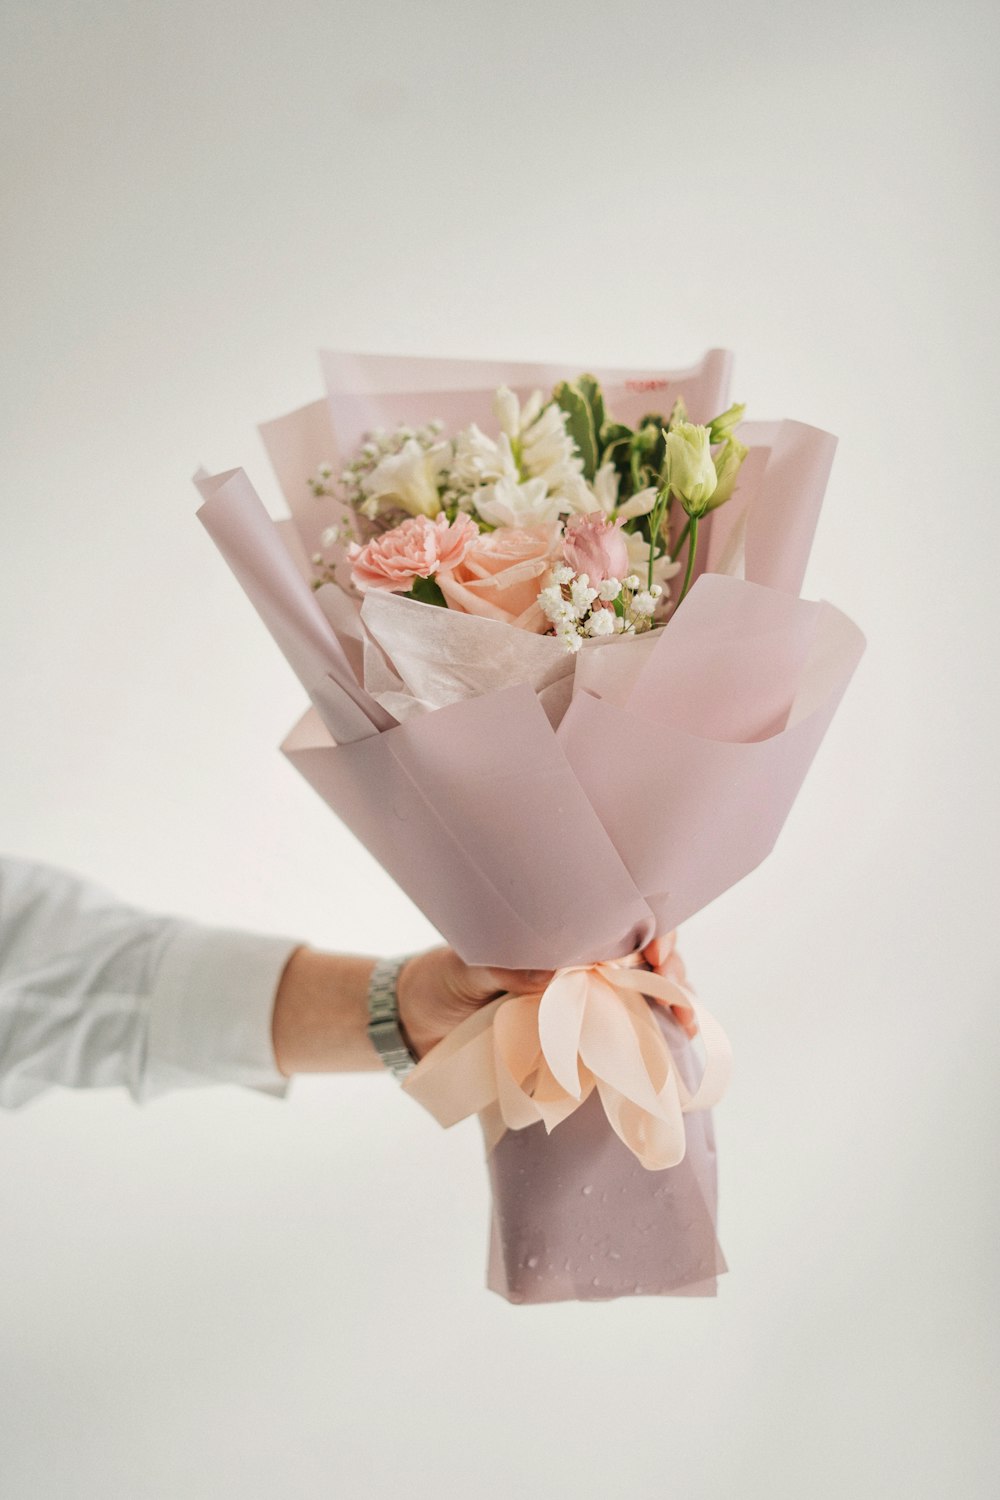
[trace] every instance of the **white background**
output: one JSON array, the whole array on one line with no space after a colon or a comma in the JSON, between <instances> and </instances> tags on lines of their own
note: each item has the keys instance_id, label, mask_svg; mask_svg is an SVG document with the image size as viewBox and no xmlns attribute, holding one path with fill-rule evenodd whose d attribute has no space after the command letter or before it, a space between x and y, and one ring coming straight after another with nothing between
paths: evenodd
<instances>
[{"instance_id":1,"label":"white background","mask_svg":"<svg viewBox=\"0 0 1000 1500\"><path fill-rule=\"evenodd\" d=\"M0 476L0 839L9 850L71 865L151 907L301 936L331 948L398 952L433 940L427 925L276 753L303 703L297 686L193 517L192 469L244 463L273 497L254 425L319 394L316 347L680 365L715 343L737 351L735 390L756 416L796 416L843 439L805 590L838 601L869 635L869 652L771 861L687 927L683 944L699 991L729 1028L739 1062L734 1088L719 1111L723 1243L732 1268L715 1303L675 1300L515 1309L483 1290L488 1194L475 1125L445 1134L380 1076L302 1082L285 1104L225 1089L136 1107L122 1097L53 1095L0 1121L0 1492L3 1500L187 1500L405 1496L819 1500L987 1495L995 1373L996 779L997 356L996 11L986 4L550 4L67 3L3 0L4 217Z\"/></svg>"}]
</instances>

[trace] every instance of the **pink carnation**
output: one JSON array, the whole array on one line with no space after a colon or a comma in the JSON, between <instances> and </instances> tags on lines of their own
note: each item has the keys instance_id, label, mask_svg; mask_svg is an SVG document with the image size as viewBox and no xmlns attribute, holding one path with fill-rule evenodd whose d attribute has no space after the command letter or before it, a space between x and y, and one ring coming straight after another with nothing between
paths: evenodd
<instances>
[{"instance_id":1,"label":"pink carnation","mask_svg":"<svg viewBox=\"0 0 1000 1500\"><path fill-rule=\"evenodd\" d=\"M587 574L593 586L608 578L623 579L631 572L628 551L620 520L611 524L599 510L586 515L575 517L566 524L563 546L563 557L576 574Z\"/></svg>"},{"instance_id":2,"label":"pink carnation","mask_svg":"<svg viewBox=\"0 0 1000 1500\"><path fill-rule=\"evenodd\" d=\"M348 551L354 585L362 592L375 588L408 593L417 578L429 577L444 569L452 569L462 561L480 533L474 521L466 513L459 513L451 524L442 512L432 519L422 514L407 520L396 527L373 538L363 546L352 544Z\"/></svg>"}]
</instances>

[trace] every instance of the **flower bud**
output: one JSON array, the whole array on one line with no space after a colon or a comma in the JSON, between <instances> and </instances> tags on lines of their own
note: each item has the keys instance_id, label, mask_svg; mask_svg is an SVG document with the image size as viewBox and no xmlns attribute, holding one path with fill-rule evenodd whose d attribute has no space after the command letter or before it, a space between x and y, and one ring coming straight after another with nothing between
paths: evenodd
<instances>
[{"instance_id":1,"label":"flower bud","mask_svg":"<svg viewBox=\"0 0 1000 1500\"><path fill-rule=\"evenodd\" d=\"M679 498L685 511L693 518L699 518L705 514L717 484L717 476L710 449L709 428L681 421L676 427L669 430L666 436L666 473L668 486Z\"/></svg>"},{"instance_id":2,"label":"flower bud","mask_svg":"<svg viewBox=\"0 0 1000 1500\"><path fill-rule=\"evenodd\" d=\"M740 470L749 450L747 446L734 437L729 437L721 451L714 459L717 478L716 488L706 509L713 510L731 498L735 490Z\"/></svg>"},{"instance_id":3,"label":"flower bud","mask_svg":"<svg viewBox=\"0 0 1000 1500\"><path fill-rule=\"evenodd\" d=\"M712 446L726 441L730 438L735 428L743 419L746 409L745 403L734 403L724 412L712 420L709 425Z\"/></svg>"},{"instance_id":4,"label":"flower bud","mask_svg":"<svg viewBox=\"0 0 1000 1500\"><path fill-rule=\"evenodd\" d=\"M676 427L682 422L686 422L688 418L688 412L683 396L679 395L674 404L669 417L667 426L669 430Z\"/></svg>"}]
</instances>

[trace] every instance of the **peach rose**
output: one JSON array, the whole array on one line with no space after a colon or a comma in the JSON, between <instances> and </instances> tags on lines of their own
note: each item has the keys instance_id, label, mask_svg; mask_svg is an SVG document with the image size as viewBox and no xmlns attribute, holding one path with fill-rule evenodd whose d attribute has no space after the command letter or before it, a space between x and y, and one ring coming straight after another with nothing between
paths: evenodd
<instances>
[{"instance_id":1,"label":"peach rose","mask_svg":"<svg viewBox=\"0 0 1000 1500\"><path fill-rule=\"evenodd\" d=\"M362 592L374 588L408 593L417 578L431 577L444 568L452 568L461 562L470 547L479 537L478 528L468 515L460 513L450 525L442 512L432 520L423 515L408 519L392 529L374 537L362 547L355 543L348 548L354 585Z\"/></svg>"},{"instance_id":2,"label":"peach rose","mask_svg":"<svg viewBox=\"0 0 1000 1500\"><path fill-rule=\"evenodd\" d=\"M449 606L463 612L500 621L541 633L550 626L536 600L551 567L556 533L549 527L501 527L492 532L480 535L467 550L459 565L438 574L437 581Z\"/></svg>"}]
</instances>

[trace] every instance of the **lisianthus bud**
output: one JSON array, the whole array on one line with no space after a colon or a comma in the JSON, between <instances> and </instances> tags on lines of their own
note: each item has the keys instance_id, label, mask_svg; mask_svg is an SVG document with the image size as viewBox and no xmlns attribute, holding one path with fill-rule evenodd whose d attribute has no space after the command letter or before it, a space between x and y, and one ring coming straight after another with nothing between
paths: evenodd
<instances>
[{"instance_id":1,"label":"lisianthus bud","mask_svg":"<svg viewBox=\"0 0 1000 1500\"><path fill-rule=\"evenodd\" d=\"M668 486L678 497L688 515L694 518L704 516L717 484L717 476L710 449L710 433L707 427L685 422L681 422L666 433L666 473Z\"/></svg>"},{"instance_id":2,"label":"lisianthus bud","mask_svg":"<svg viewBox=\"0 0 1000 1500\"><path fill-rule=\"evenodd\" d=\"M717 478L716 488L708 504L708 510L713 510L730 499L734 492L742 464L750 449L734 437L729 437L721 451L714 459Z\"/></svg>"},{"instance_id":3,"label":"lisianthus bud","mask_svg":"<svg viewBox=\"0 0 1000 1500\"><path fill-rule=\"evenodd\" d=\"M711 443L715 445L725 441L731 437L733 431L743 419L746 409L745 403L734 403L724 412L712 420L709 425L709 430L711 437Z\"/></svg>"},{"instance_id":4,"label":"lisianthus bud","mask_svg":"<svg viewBox=\"0 0 1000 1500\"><path fill-rule=\"evenodd\" d=\"M565 560L577 575L586 574L595 586L608 578L622 578L629 569L629 555L620 520L611 524L599 510L583 516L574 517L566 525L562 549Z\"/></svg>"}]
</instances>

